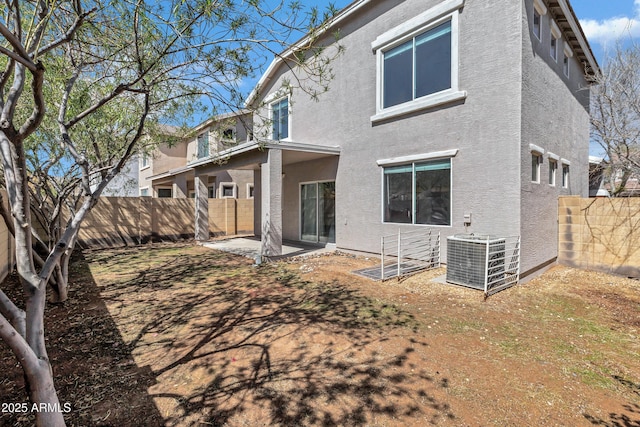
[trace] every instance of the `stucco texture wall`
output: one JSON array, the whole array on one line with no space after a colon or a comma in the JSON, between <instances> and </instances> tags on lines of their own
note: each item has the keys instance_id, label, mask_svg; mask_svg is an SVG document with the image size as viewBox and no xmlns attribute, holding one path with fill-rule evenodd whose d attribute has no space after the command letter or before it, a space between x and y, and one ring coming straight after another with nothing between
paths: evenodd
<instances>
[{"instance_id":1,"label":"stucco texture wall","mask_svg":"<svg viewBox=\"0 0 640 427\"><path fill-rule=\"evenodd\" d=\"M468 93L464 101L416 112L383 122L372 123L371 118L376 113L376 56L370 44L380 35L439 3L435 0L426 1L410 0L402 2L387 1L373 3L340 27L340 43L346 50L331 64L335 77L330 83L329 93L321 94L318 102L311 100L307 94L294 89L291 99L290 139L296 142L342 147L336 175L336 244L340 248L379 252L380 236L397 233L398 228L413 229L421 226L385 224L382 218L382 168L375 163L380 159L458 149L458 153L452 160L452 226L435 228L445 236L465 232L511 235L518 234L520 215L520 95L521 7L515 2L504 2L498 5L480 0L467 0L459 15L460 42L459 55L459 89ZM264 88L265 95L274 92L286 81L295 81L289 72L283 72ZM470 228L464 229L464 213L472 213L473 221ZM296 224L288 224L287 238L297 233ZM287 189L298 191L298 183L285 183ZM299 208L286 200L287 210Z\"/></svg>"},{"instance_id":2,"label":"stucco texture wall","mask_svg":"<svg viewBox=\"0 0 640 427\"><path fill-rule=\"evenodd\" d=\"M550 13L541 17L541 41L535 37L532 30L533 0L522 0L522 96L521 184L522 190L521 221L521 232L523 253L522 272L554 259L557 254L557 201L559 196L572 195L588 196L589 106L589 89L582 72L583 68L575 57L571 58L569 79L563 73L562 64L563 42L558 45L558 61L550 56ZM559 160L555 186L549 185L549 152L570 162L569 184L567 189L562 187L562 166ZM530 143L545 150L540 171L540 183L532 183Z\"/></svg>"},{"instance_id":3,"label":"stucco texture wall","mask_svg":"<svg viewBox=\"0 0 640 427\"><path fill-rule=\"evenodd\" d=\"M622 198L610 199L606 198L588 199L577 197L560 197L559 204L558 262L574 267L597 270L633 277L640 277L640 198Z\"/></svg>"}]
</instances>

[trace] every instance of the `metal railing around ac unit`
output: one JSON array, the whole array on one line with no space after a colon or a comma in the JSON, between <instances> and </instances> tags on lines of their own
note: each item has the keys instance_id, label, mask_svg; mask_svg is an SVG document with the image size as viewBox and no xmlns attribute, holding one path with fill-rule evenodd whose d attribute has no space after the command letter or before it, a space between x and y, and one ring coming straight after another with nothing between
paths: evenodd
<instances>
[{"instance_id":1,"label":"metal railing around ac unit","mask_svg":"<svg viewBox=\"0 0 640 427\"><path fill-rule=\"evenodd\" d=\"M386 280L395 277L400 277L416 273L428 269L440 267L440 233L427 229L414 231L404 232L399 231L394 235L383 236L381 239L381 259L380 280Z\"/></svg>"}]
</instances>

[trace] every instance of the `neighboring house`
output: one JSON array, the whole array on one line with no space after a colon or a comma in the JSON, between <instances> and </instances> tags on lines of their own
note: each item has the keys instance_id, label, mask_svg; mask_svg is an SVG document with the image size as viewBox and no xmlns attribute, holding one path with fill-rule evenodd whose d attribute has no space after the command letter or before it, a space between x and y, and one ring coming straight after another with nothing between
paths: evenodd
<instances>
[{"instance_id":1,"label":"neighboring house","mask_svg":"<svg viewBox=\"0 0 640 427\"><path fill-rule=\"evenodd\" d=\"M101 196L126 197L137 197L139 194L139 165L138 155L133 155L122 169L109 183L102 192ZM95 189L96 185L94 184L91 189Z\"/></svg>"},{"instance_id":2,"label":"neighboring house","mask_svg":"<svg viewBox=\"0 0 640 427\"><path fill-rule=\"evenodd\" d=\"M607 167L607 162L602 158L594 156L589 156L589 197L610 197L609 191L606 188L604 181L604 173Z\"/></svg>"},{"instance_id":3,"label":"neighboring house","mask_svg":"<svg viewBox=\"0 0 640 427\"><path fill-rule=\"evenodd\" d=\"M143 196L176 198L195 197L194 172L192 164L204 161L209 161L221 151L252 139L251 131L252 127L251 115L246 110L217 116L197 126L189 132L187 137L175 144L162 144L155 149L153 155L140 157L140 169L139 194ZM244 170L225 170L208 177L206 184L207 198L253 198L253 172Z\"/></svg>"},{"instance_id":4,"label":"neighboring house","mask_svg":"<svg viewBox=\"0 0 640 427\"><path fill-rule=\"evenodd\" d=\"M521 235L522 276L554 261L557 255L557 205L559 195L588 196L589 106L589 83L586 76L599 68L568 0L404 0L356 1L339 13L330 23L325 37L317 43L334 43L331 38L337 32L345 52L331 63L335 76L328 91L316 101L290 84L295 66L287 62L288 51L272 62L248 102L257 109L254 133L269 132L268 141L251 141L219 152L225 163L194 162L198 218L195 237L207 239L205 191L210 177L228 169L247 169L255 171L255 233L262 235L262 255L280 255L283 239L334 244L339 248L379 253L381 236L427 227L440 232L444 244L447 236L468 232L506 236Z\"/></svg>"}]
</instances>

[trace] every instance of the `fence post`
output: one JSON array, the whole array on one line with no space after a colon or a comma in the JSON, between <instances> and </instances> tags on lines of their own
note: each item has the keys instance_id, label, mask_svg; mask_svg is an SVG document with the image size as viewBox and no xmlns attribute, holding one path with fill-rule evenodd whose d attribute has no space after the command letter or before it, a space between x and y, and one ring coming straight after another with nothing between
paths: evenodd
<instances>
[{"instance_id":1,"label":"fence post","mask_svg":"<svg viewBox=\"0 0 640 427\"><path fill-rule=\"evenodd\" d=\"M488 238L486 241L486 255L484 273L485 271L484 290L485 295L487 295L488 289L488 285L489 265L489 258L490 246Z\"/></svg>"},{"instance_id":2,"label":"fence post","mask_svg":"<svg viewBox=\"0 0 640 427\"><path fill-rule=\"evenodd\" d=\"M381 239L381 281L385 280L384 279L384 263L385 265L384 258L384 236L382 236Z\"/></svg>"},{"instance_id":3,"label":"fence post","mask_svg":"<svg viewBox=\"0 0 640 427\"><path fill-rule=\"evenodd\" d=\"M398 279L400 278L401 274L401 254L402 256L401 247L401 233L399 228L398 233L398 243L397 241L398 246L398 250L397 267L397 275Z\"/></svg>"}]
</instances>

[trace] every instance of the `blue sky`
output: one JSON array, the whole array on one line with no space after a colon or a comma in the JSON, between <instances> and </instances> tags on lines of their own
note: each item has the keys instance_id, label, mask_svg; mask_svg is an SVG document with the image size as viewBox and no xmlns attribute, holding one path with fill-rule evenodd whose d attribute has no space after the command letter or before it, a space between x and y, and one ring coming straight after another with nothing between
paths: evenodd
<instances>
[{"instance_id":1,"label":"blue sky","mask_svg":"<svg viewBox=\"0 0 640 427\"><path fill-rule=\"evenodd\" d=\"M607 48L620 39L636 38L640 40L640 0L569 0L579 19L599 63L602 64ZM321 9L330 3L325 0L313 0L304 2L304 6L317 6ZM336 0L332 3L340 10L352 2L352 0Z\"/></svg>"},{"instance_id":2,"label":"blue sky","mask_svg":"<svg viewBox=\"0 0 640 427\"><path fill-rule=\"evenodd\" d=\"M611 48L619 40L640 39L640 0L572 0L571 4L581 23L583 29L600 64L602 65L607 49Z\"/></svg>"}]
</instances>

